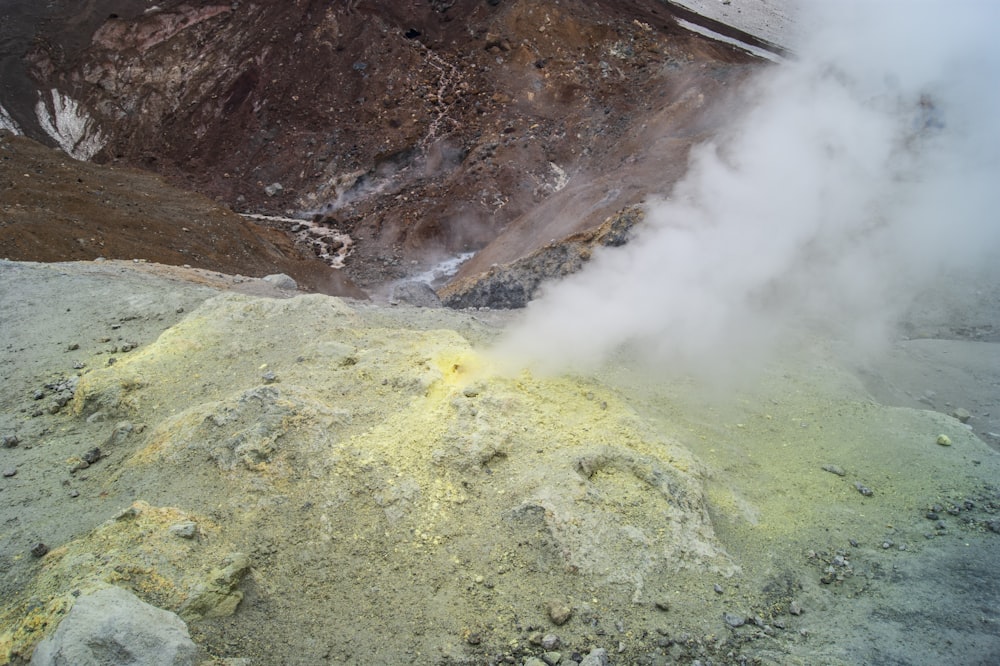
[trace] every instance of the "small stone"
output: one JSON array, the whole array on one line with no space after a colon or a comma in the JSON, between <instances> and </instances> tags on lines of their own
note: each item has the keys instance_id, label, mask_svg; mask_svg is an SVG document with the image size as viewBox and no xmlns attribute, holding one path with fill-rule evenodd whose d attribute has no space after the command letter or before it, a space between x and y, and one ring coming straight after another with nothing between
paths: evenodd
<instances>
[{"instance_id":1,"label":"small stone","mask_svg":"<svg viewBox=\"0 0 1000 666\"><path fill-rule=\"evenodd\" d=\"M39 542L33 545L30 551L33 556L37 558L41 558L49 552L49 548L45 543Z\"/></svg>"},{"instance_id":2,"label":"small stone","mask_svg":"<svg viewBox=\"0 0 1000 666\"><path fill-rule=\"evenodd\" d=\"M266 384L271 384L276 382L277 378L276 374L272 371L268 371L263 373L261 377L262 381Z\"/></svg>"},{"instance_id":3,"label":"small stone","mask_svg":"<svg viewBox=\"0 0 1000 666\"><path fill-rule=\"evenodd\" d=\"M940 434L936 439L936 443L941 446L951 446L952 444L951 438L944 434Z\"/></svg>"},{"instance_id":4,"label":"small stone","mask_svg":"<svg viewBox=\"0 0 1000 666\"><path fill-rule=\"evenodd\" d=\"M970 412L963 408L956 408L951 414L954 418L958 420L962 423L966 423L970 420L971 416Z\"/></svg>"},{"instance_id":5,"label":"small stone","mask_svg":"<svg viewBox=\"0 0 1000 666\"><path fill-rule=\"evenodd\" d=\"M282 183L275 182L271 184L264 187L265 194L270 197L273 197L283 192L284 189Z\"/></svg>"},{"instance_id":6,"label":"small stone","mask_svg":"<svg viewBox=\"0 0 1000 666\"><path fill-rule=\"evenodd\" d=\"M542 659L537 657L530 657L524 661L524 666L546 666L546 662Z\"/></svg>"},{"instance_id":7,"label":"small stone","mask_svg":"<svg viewBox=\"0 0 1000 666\"><path fill-rule=\"evenodd\" d=\"M482 641L482 637L480 633L474 632L467 632L464 636L465 642L472 646L479 645Z\"/></svg>"},{"instance_id":8,"label":"small stone","mask_svg":"<svg viewBox=\"0 0 1000 666\"><path fill-rule=\"evenodd\" d=\"M935 521L939 520L939 514L933 511L929 511L925 514L925 518L929 520Z\"/></svg>"},{"instance_id":9,"label":"small stone","mask_svg":"<svg viewBox=\"0 0 1000 666\"><path fill-rule=\"evenodd\" d=\"M734 613L727 612L722 615L725 623L731 627L736 628L746 624L746 619L744 616Z\"/></svg>"},{"instance_id":10,"label":"small stone","mask_svg":"<svg viewBox=\"0 0 1000 666\"><path fill-rule=\"evenodd\" d=\"M894 545L892 540L884 540L881 545L884 550L888 550L889 549Z\"/></svg>"},{"instance_id":11,"label":"small stone","mask_svg":"<svg viewBox=\"0 0 1000 666\"><path fill-rule=\"evenodd\" d=\"M43 399L45 395L44 391L40 389L36 389L33 393L33 399L35 400L39 400Z\"/></svg>"},{"instance_id":12,"label":"small stone","mask_svg":"<svg viewBox=\"0 0 1000 666\"><path fill-rule=\"evenodd\" d=\"M822 466L823 470L831 473L841 477L846 476L846 471L842 468L836 465L831 464Z\"/></svg>"},{"instance_id":13,"label":"small stone","mask_svg":"<svg viewBox=\"0 0 1000 666\"><path fill-rule=\"evenodd\" d=\"M716 594L720 594L720 595L724 593L724 591L723 587L719 584L714 584L713 589Z\"/></svg>"},{"instance_id":14,"label":"small stone","mask_svg":"<svg viewBox=\"0 0 1000 666\"><path fill-rule=\"evenodd\" d=\"M175 536L186 539L192 539L196 535L197 529L197 524L192 521L184 521L170 526L168 529Z\"/></svg>"},{"instance_id":15,"label":"small stone","mask_svg":"<svg viewBox=\"0 0 1000 666\"><path fill-rule=\"evenodd\" d=\"M75 498L79 497L80 493L78 490L74 489L70 490L68 494L70 498Z\"/></svg>"},{"instance_id":16,"label":"small stone","mask_svg":"<svg viewBox=\"0 0 1000 666\"><path fill-rule=\"evenodd\" d=\"M868 497L873 495L873 491L868 487L858 482L853 485L859 493L864 496Z\"/></svg>"},{"instance_id":17,"label":"small stone","mask_svg":"<svg viewBox=\"0 0 1000 666\"><path fill-rule=\"evenodd\" d=\"M3 448L14 448L18 446L20 442L19 438L15 433L10 435L3 435L2 440L2 444Z\"/></svg>"},{"instance_id":18,"label":"small stone","mask_svg":"<svg viewBox=\"0 0 1000 666\"><path fill-rule=\"evenodd\" d=\"M557 636L553 634L546 634L541 641L541 646L547 651L556 650L561 644L561 639Z\"/></svg>"},{"instance_id":19,"label":"small stone","mask_svg":"<svg viewBox=\"0 0 1000 666\"><path fill-rule=\"evenodd\" d=\"M561 662L562 658L562 653L555 651L546 651L541 657L547 666L555 666Z\"/></svg>"},{"instance_id":20,"label":"small stone","mask_svg":"<svg viewBox=\"0 0 1000 666\"><path fill-rule=\"evenodd\" d=\"M804 611L800 604L796 601L792 601L789 606L788 612L792 615L797 616L801 615ZM776 621L775 626L779 626L779 628L783 628L783 626L780 626Z\"/></svg>"},{"instance_id":21,"label":"small stone","mask_svg":"<svg viewBox=\"0 0 1000 666\"><path fill-rule=\"evenodd\" d=\"M72 343L67 347L68 351L75 351L79 349L80 345L77 343Z\"/></svg>"},{"instance_id":22,"label":"small stone","mask_svg":"<svg viewBox=\"0 0 1000 666\"><path fill-rule=\"evenodd\" d=\"M122 521L134 519L142 513L141 509L134 505L119 512L114 518L117 521Z\"/></svg>"},{"instance_id":23,"label":"small stone","mask_svg":"<svg viewBox=\"0 0 1000 666\"><path fill-rule=\"evenodd\" d=\"M666 599L659 599L654 602L655 607L659 610L665 612L669 611L670 607L670 602Z\"/></svg>"},{"instance_id":24,"label":"small stone","mask_svg":"<svg viewBox=\"0 0 1000 666\"><path fill-rule=\"evenodd\" d=\"M546 603L546 611L550 619L555 625L560 626L566 623L572 615L572 610L568 605L556 600L551 600Z\"/></svg>"},{"instance_id":25,"label":"small stone","mask_svg":"<svg viewBox=\"0 0 1000 666\"><path fill-rule=\"evenodd\" d=\"M610 662L607 650L603 648L595 648L580 661L580 666L608 666Z\"/></svg>"},{"instance_id":26,"label":"small stone","mask_svg":"<svg viewBox=\"0 0 1000 666\"><path fill-rule=\"evenodd\" d=\"M7 468L3 470L2 475L3 477L8 478L12 477L16 475L18 470L12 467L11 468Z\"/></svg>"},{"instance_id":27,"label":"small stone","mask_svg":"<svg viewBox=\"0 0 1000 666\"><path fill-rule=\"evenodd\" d=\"M84 453L81 457L83 461L89 464L93 464L97 462L102 456L100 448L94 447Z\"/></svg>"}]
</instances>

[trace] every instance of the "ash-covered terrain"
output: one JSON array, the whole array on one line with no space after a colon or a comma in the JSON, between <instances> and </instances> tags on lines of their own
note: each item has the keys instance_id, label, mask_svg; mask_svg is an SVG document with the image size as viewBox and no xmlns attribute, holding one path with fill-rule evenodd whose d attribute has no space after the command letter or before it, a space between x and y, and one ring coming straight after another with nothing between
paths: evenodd
<instances>
[{"instance_id":1,"label":"ash-covered terrain","mask_svg":"<svg viewBox=\"0 0 1000 666\"><path fill-rule=\"evenodd\" d=\"M166 2L0 2L0 590L0 664L562 664L992 664L1000 660L1000 590L993 574L1000 528L1000 226L995 224L999 102L989 83L1000 62L990 29L997 11L978 3L842 3L521 0Z\"/></svg>"}]
</instances>

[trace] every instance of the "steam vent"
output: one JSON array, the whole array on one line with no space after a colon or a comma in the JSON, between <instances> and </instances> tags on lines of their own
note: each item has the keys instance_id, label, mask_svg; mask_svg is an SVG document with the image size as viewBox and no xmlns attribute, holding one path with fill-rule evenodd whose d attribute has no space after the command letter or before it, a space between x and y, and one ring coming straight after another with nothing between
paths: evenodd
<instances>
[{"instance_id":1,"label":"steam vent","mask_svg":"<svg viewBox=\"0 0 1000 666\"><path fill-rule=\"evenodd\" d=\"M822 3L769 0L549 0L160 2L4 0L0 51L0 666L390 664L557 666L975 664L1000 663L1000 351L999 98L992 83L1000 63L992 27L1000 11L974 0Z\"/></svg>"}]
</instances>

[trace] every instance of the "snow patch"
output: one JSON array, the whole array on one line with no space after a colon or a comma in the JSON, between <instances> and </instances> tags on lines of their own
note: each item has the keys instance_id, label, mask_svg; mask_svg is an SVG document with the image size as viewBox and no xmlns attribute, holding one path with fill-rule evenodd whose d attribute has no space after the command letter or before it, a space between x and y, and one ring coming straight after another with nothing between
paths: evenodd
<instances>
[{"instance_id":1,"label":"snow patch","mask_svg":"<svg viewBox=\"0 0 1000 666\"><path fill-rule=\"evenodd\" d=\"M13 119L8 111L0 103L0 130L7 130L17 135L23 134L19 126Z\"/></svg>"},{"instance_id":2,"label":"snow patch","mask_svg":"<svg viewBox=\"0 0 1000 666\"><path fill-rule=\"evenodd\" d=\"M51 89L51 110L41 93L35 108L40 125L45 132L59 145L62 150L74 158L85 161L89 160L105 146L107 141L95 122L86 111L77 101L55 89Z\"/></svg>"}]
</instances>

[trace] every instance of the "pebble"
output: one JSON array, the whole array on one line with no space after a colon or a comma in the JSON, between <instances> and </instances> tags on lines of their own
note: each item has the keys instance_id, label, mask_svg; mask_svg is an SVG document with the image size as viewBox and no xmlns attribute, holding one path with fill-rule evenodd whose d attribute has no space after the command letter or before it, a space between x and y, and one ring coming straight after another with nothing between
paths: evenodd
<instances>
[{"instance_id":1,"label":"pebble","mask_svg":"<svg viewBox=\"0 0 1000 666\"><path fill-rule=\"evenodd\" d=\"M261 375L262 381L266 384L271 384L276 382L277 378L276 374L272 371L267 371Z\"/></svg>"},{"instance_id":2,"label":"pebble","mask_svg":"<svg viewBox=\"0 0 1000 666\"><path fill-rule=\"evenodd\" d=\"M168 529L175 536L186 539L192 539L196 535L197 525L194 521L184 521L170 526Z\"/></svg>"},{"instance_id":3,"label":"pebble","mask_svg":"<svg viewBox=\"0 0 1000 666\"><path fill-rule=\"evenodd\" d=\"M13 468L7 468L2 471L2 476L7 478L12 477L16 475L18 470L12 467Z\"/></svg>"},{"instance_id":4,"label":"pebble","mask_svg":"<svg viewBox=\"0 0 1000 666\"><path fill-rule=\"evenodd\" d=\"M45 543L39 542L33 545L30 551L34 557L41 558L49 552L49 548Z\"/></svg>"},{"instance_id":5,"label":"pebble","mask_svg":"<svg viewBox=\"0 0 1000 666\"><path fill-rule=\"evenodd\" d=\"M537 657L531 657L524 661L524 666L547 666L546 662L542 659Z\"/></svg>"},{"instance_id":6,"label":"pebble","mask_svg":"<svg viewBox=\"0 0 1000 666\"><path fill-rule=\"evenodd\" d=\"M822 468L823 470L831 473L841 477L846 476L846 471L842 468L836 465L823 465Z\"/></svg>"},{"instance_id":7,"label":"pebble","mask_svg":"<svg viewBox=\"0 0 1000 666\"><path fill-rule=\"evenodd\" d=\"M736 628L742 626L746 623L746 618L741 615L733 613L727 612L722 615L725 623L731 627Z\"/></svg>"},{"instance_id":8,"label":"pebble","mask_svg":"<svg viewBox=\"0 0 1000 666\"><path fill-rule=\"evenodd\" d=\"M565 624L572 615L572 610L568 605L556 600L550 600L546 605L546 611L551 621L558 626Z\"/></svg>"},{"instance_id":9,"label":"pebble","mask_svg":"<svg viewBox=\"0 0 1000 666\"><path fill-rule=\"evenodd\" d=\"M957 408L952 411L951 415L962 423L966 423L970 420L971 416L970 412L963 408Z\"/></svg>"},{"instance_id":10,"label":"pebble","mask_svg":"<svg viewBox=\"0 0 1000 666\"><path fill-rule=\"evenodd\" d=\"M654 602L655 607L659 610L666 612L670 610L670 604L668 600L664 599L659 599Z\"/></svg>"},{"instance_id":11,"label":"pebble","mask_svg":"<svg viewBox=\"0 0 1000 666\"><path fill-rule=\"evenodd\" d=\"M99 447L94 447L83 454L81 458L84 462L88 463L88 465L96 463L102 456L102 453Z\"/></svg>"},{"instance_id":12,"label":"pebble","mask_svg":"<svg viewBox=\"0 0 1000 666\"><path fill-rule=\"evenodd\" d=\"M36 389L33 393L33 399L35 400L39 400L43 399L45 395L44 391L40 389Z\"/></svg>"},{"instance_id":13,"label":"pebble","mask_svg":"<svg viewBox=\"0 0 1000 666\"><path fill-rule=\"evenodd\" d=\"M561 639L557 635L551 634L546 634L541 641L541 646L547 651L551 651L557 649L561 644Z\"/></svg>"},{"instance_id":14,"label":"pebble","mask_svg":"<svg viewBox=\"0 0 1000 666\"><path fill-rule=\"evenodd\" d=\"M78 490L74 489L69 491L69 497L74 498L75 498L79 497L80 493Z\"/></svg>"},{"instance_id":15,"label":"pebble","mask_svg":"<svg viewBox=\"0 0 1000 666\"><path fill-rule=\"evenodd\" d=\"M595 648L580 661L580 666L608 666L610 662L607 650L603 648Z\"/></svg>"},{"instance_id":16,"label":"pebble","mask_svg":"<svg viewBox=\"0 0 1000 666\"><path fill-rule=\"evenodd\" d=\"M873 492L870 488L858 482L854 484L854 486L858 492L864 496L872 496Z\"/></svg>"},{"instance_id":17,"label":"pebble","mask_svg":"<svg viewBox=\"0 0 1000 666\"><path fill-rule=\"evenodd\" d=\"M562 658L562 653L555 651L546 651L541 657L547 666L555 666L561 662Z\"/></svg>"},{"instance_id":18,"label":"pebble","mask_svg":"<svg viewBox=\"0 0 1000 666\"><path fill-rule=\"evenodd\" d=\"M788 611L791 615L798 616L803 613L803 609L800 604L796 601L792 601L789 606L789 611Z\"/></svg>"},{"instance_id":19,"label":"pebble","mask_svg":"<svg viewBox=\"0 0 1000 666\"><path fill-rule=\"evenodd\" d=\"M722 586L719 584L715 584L713 587L714 592L721 595L724 591Z\"/></svg>"},{"instance_id":20,"label":"pebble","mask_svg":"<svg viewBox=\"0 0 1000 666\"><path fill-rule=\"evenodd\" d=\"M946 434L942 434L937 437L936 443L941 446L952 446L952 441Z\"/></svg>"},{"instance_id":21,"label":"pebble","mask_svg":"<svg viewBox=\"0 0 1000 666\"><path fill-rule=\"evenodd\" d=\"M17 447L20 442L19 438L15 433L10 435L4 435L2 438L2 444L4 448L13 448Z\"/></svg>"}]
</instances>

